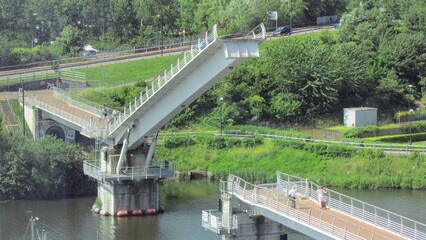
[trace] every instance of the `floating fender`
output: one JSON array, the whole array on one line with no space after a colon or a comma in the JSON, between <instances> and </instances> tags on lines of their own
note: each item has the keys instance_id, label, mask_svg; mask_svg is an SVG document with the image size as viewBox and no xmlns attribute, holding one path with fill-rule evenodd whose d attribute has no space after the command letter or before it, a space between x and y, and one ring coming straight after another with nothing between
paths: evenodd
<instances>
[{"instance_id":1,"label":"floating fender","mask_svg":"<svg viewBox=\"0 0 426 240\"><path fill-rule=\"evenodd\" d=\"M118 217L124 217L129 215L128 212L129 211L122 210L120 211L118 211L117 214Z\"/></svg>"},{"instance_id":2,"label":"floating fender","mask_svg":"<svg viewBox=\"0 0 426 240\"><path fill-rule=\"evenodd\" d=\"M147 216L148 215L153 215L157 213L157 210L152 208L148 209L146 211Z\"/></svg>"},{"instance_id":3,"label":"floating fender","mask_svg":"<svg viewBox=\"0 0 426 240\"><path fill-rule=\"evenodd\" d=\"M132 213L133 216L137 216L142 215L142 210L136 209L137 210L133 210Z\"/></svg>"}]
</instances>

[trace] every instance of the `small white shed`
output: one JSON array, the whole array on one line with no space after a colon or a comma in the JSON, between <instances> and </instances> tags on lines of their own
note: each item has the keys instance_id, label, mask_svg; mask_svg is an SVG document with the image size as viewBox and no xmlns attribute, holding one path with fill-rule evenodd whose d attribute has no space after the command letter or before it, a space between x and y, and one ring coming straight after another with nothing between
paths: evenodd
<instances>
[{"instance_id":1,"label":"small white shed","mask_svg":"<svg viewBox=\"0 0 426 240\"><path fill-rule=\"evenodd\" d=\"M357 107L359 108L344 108L343 118L344 126L351 127L355 127L371 125L377 125L377 108L361 107Z\"/></svg>"}]
</instances>

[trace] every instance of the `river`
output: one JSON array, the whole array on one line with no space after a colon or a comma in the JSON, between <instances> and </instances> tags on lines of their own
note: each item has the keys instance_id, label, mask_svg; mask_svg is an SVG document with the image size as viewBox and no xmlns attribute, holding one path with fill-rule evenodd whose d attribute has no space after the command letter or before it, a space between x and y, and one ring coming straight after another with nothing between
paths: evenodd
<instances>
[{"instance_id":1,"label":"river","mask_svg":"<svg viewBox=\"0 0 426 240\"><path fill-rule=\"evenodd\" d=\"M216 201L219 196L219 188L217 183L211 183L204 181L196 181L194 182L166 182L161 187L161 198L166 212L155 216L131 217L124 218L110 217L105 217L92 213L89 209L95 200L95 196L49 200L21 200L0 202L0 240L22 240L25 235L28 223L29 215L26 211L32 211L33 216L38 217L37 226L40 230L44 227L47 233L47 239L80 240L93 239L116 240L130 240L134 239L159 240L220 240L220 236L201 228L201 210L212 209L216 207ZM426 223L426 191L394 190L355 190L339 189L338 191L376 205L407 217ZM301 234L290 230L288 232L289 239L301 240L312 239Z\"/></svg>"}]
</instances>

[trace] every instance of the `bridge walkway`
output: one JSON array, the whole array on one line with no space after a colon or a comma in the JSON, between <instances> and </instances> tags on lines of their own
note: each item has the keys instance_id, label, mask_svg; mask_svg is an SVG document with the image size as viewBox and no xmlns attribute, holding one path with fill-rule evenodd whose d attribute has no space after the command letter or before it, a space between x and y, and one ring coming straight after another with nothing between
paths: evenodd
<instances>
[{"instance_id":1,"label":"bridge walkway","mask_svg":"<svg viewBox=\"0 0 426 240\"><path fill-rule=\"evenodd\" d=\"M55 94L55 91L61 91L58 89L49 89L45 90L24 91L24 99L25 105L34 106L48 113L50 117L57 121L65 124L69 126L73 126L77 130L88 137L93 137L100 136L99 129L107 129L108 121L96 112L86 110L86 109L73 105L69 102L62 99ZM18 100L22 100L21 96Z\"/></svg>"},{"instance_id":2,"label":"bridge walkway","mask_svg":"<svg viewBox=\"0 0 426 240\"><path fill-rule=\"evenodd\" d=\"M264 216L272 220L316 239L369 239L373 240L408 239L426 239L426 224L411 219L328 189L325 198L327 205L327 209L321 209L318 203L318 185L306 179L277 172L277 182L266 184L253 184L233 175L229 175L227 181L221 181L222 200L230 196L236 198L248 206L248 210ZM202 226L219 234L235 231L239 226L233 214L230 221L230 213L223 211L221 219L215 212L211 211L203 211L203 219ZM287 196L289 191L293 186L297 190L296 207L292 207Z\"/></svg>"}]
</instances>

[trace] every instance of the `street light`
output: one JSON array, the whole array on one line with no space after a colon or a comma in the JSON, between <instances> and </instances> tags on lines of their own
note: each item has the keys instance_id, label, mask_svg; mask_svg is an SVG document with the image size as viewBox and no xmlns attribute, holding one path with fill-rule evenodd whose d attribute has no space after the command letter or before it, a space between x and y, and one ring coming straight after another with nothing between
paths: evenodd
<instances>
[{"instance_id":1,"label":"street light","mask_svg":"<svg viewBox=\"0 0 426 240\"><path fill-rule=\"evenodd\" d=\"M219 100L220 100L220 105L221 103L220 110L220 132L222 135L223 131L223 100L224 100L222 96Z\"/></svg>"},{"instance_id":2,"label":"street light","mask_svg":"<svg viewBox=\"0 0 426 240\"><path fill-rule=\"evenodd\" d=\"M288 0L287 2L289 2L289 13L290 27L290 35L292 32L292 0Z\"/></svg>"},{"instance_id":3,"label":"street light","mask_svg":"<svg viewBox=\"0 0 426 240\"><path fill-rule=\"evenodd\" d=\"M163 56L163 9L162 0L159 0L160 4L160 35L161 33L160 38L161 52L161 56Z\"/></svg>"},{"instance_id":4,"label":"street light","mask_svg":"<svg viewBox=\"0 0 426 240\"><path fill-rule=\"evenodd\" d=\"M410 116L410 136L409 143L411 147L412 144L412 115L414 111L415 110L411 109L409 110Z\"/></svg>"}]
</instances>

